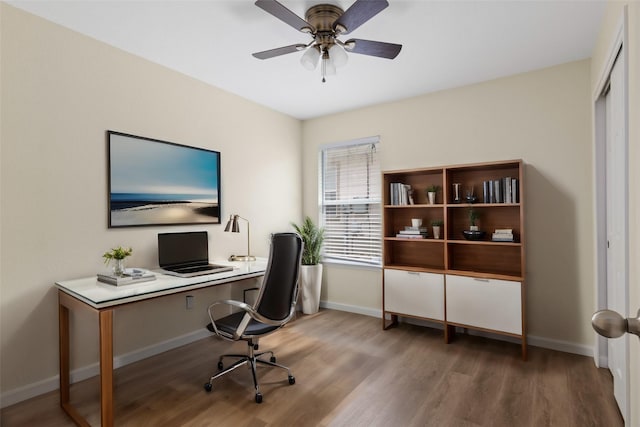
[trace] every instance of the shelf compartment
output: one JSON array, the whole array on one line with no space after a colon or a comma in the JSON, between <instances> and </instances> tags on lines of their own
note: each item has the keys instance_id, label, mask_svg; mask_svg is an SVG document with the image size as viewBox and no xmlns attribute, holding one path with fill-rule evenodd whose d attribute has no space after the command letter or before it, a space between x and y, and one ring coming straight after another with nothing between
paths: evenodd
<instances>
[{"instance_id":1,"label":"shelf compartment","mask_svg":"<svg viewBox=\"0 0 640 427\"><path fill-rule=\"evenodd\" d=\"M385 208L384 213L384 228L383 232L385 237L395 237L399 230L403 229L407 226L411 226L411 218L418 218L422 219L422 226L427 228L430 237L434 234L431 225L432 220L444 220L444 212L443 205L436 206L432 205L427 207L414 205L409 206L396 206L389 208Z\"/></svg>"},{"instance_id":2,"label":"shelf compartment","mask_svg":"<svg viewBox=\"0 0 640 427\"><path fill-rule=\"evenodd\" d=\"M447 269L506 276L522 277L523 273L521 268L522 262L522 246L513 244L458 244L454 242L447 245L448 263Z\"/></svg>"},{"instance_id":3,"label":"shelf compartment","mask_svg":"<svg viewBox=\"0 0 640 427\"><path fill-rule=\"evenodd\" d=\"M519 242L521 235L520 205L514 204L493 204L489 205L477 204L469 205L465 208L458 208L452 209L448 206L447 236L449 240L460 240L465 239L461 231L468 230L470 225L469 218L469 209L475 210L480 215L476 222L481 231L485 231L486 235L482 241L491 241L492 233L497 229L512 229L514 234L515 242Z\"/></svg>"},{"instance_id":4,"label":"shelf compartment","mask_svg":"<svg viewBox=\"0 0 640 427\"><path fill-rule=\"evenodd\" d=\"M461 184L461 196L463 200L468 189L473 187L474 193L479 202L483 200L483 182L490 180L498 180L507 177L518 179L519 186L519 190L518 194L522 195L522 175L521 177L522 163L520 160L494 163L488 163L473 165L455 166L446 169L446 177L447 187L446 191L448 203L453 203L453 184L457 183Z\"/></svg>"},{"instance_id":5,"label":"shelf compartment","mask_svg":"<svg viewBox=\"0 0 640 427\"><path fill-rule=\"evenodd\" d=\"M384 172L383 181L383 199L385 203L389 203L391 199L390 194L390 184L399 182L404 184L411 185L413 192L414 204L428 204L428 200L426 192L427 187L434 185L439 186L441 190L437 192L436 199L436 204L441 204L444 202L443 193L443 170L440 168L429 169L409 170Z\"/></svg>"},{"instance_id":6,"label":"shelf compartment","mask_svg":"<svg viewBox=\"0 0 640 427\"><path fill-rule=\"evenodd\" d=\"M419 269L444 270L444 245L442 240L424 239L417 240L403 239L392 239L384 238L384 266L398 266L411 267Z\"/></svg>"}]
</instances>

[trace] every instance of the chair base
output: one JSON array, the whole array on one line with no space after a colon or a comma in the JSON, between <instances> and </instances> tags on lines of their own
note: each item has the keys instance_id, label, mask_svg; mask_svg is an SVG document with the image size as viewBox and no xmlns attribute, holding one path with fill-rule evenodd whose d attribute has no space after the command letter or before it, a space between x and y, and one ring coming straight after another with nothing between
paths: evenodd
<instances>
[{"instance_id":1,"label":"chair base","mask_svg":"<svg viewBox=\"0 0 640 427\"><path fill-rule=\"evenodd\" d=\"M276 363L276 359L272 351L254 353L258 348L258 344L248 341L249 350L247 354L227 354L219 356L218 366L219 372L210 377L209 381L203 385L207 392L212 391L212 384L214 380L230 372L243 365L249 365L253 379L255 391L255 399L256 403L262 403L262 395L260 392L256 369L258 364L274 367L286 370L288 374L288 381L290 385L295 384L295 378L288 367ZM240 359L225 369L222 362L224 358L231 358ZM269 361L260 359L260 357L266 354L271 354Z\"/></svg>"}]
</instances>

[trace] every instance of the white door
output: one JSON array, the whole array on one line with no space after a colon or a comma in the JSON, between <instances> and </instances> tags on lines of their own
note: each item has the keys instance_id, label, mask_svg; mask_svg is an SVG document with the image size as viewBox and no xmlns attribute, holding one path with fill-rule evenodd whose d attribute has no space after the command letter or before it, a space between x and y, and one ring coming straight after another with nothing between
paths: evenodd
<instances>
[{"instance_id":1,"label":"white door","mask_svg":"<svg viewBox=\"0 0 640 427\"><path fill-rule=\"evenodd\" d=\"M625 106L623 73L624 67L623 56L619 55L611 71L609 91L606 95L606 220L607 243L606 260L607 276L607 309L620 313L624 317L628 317L628 259L627 224L627 206L628 194L626 130L625 123ZM608 340L608 366L613 376L614 394L623 417L628 421L628 383L629 367L628 363L629 341L629 334L624 334L622 337Z\"/></svg>"}]
</instances>

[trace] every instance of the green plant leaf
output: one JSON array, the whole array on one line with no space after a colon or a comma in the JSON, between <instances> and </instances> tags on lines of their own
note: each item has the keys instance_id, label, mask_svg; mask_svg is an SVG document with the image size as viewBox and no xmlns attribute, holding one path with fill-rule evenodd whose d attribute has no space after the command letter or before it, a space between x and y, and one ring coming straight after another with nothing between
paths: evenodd
<instances>
[{"instance_id":1,"label":"green plant leaf","mask_svg":"<svg viewBox=\"0 0 640 427\"><path fill-rule=\"evenodd\" d=\"M322 245L324 241L324 228L320 228L315 225L311 218L307 216L304 220L301 225L291 223L295 230L301 237L304 244L304 248L302 258L302 265L315 265L320 262Z\"/></svg>"}]
</instances>

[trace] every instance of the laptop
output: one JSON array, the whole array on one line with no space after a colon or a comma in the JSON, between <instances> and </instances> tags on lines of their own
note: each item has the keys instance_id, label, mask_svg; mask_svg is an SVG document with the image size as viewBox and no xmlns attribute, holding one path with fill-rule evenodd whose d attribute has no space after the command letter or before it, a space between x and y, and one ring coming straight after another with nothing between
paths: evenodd
<instances>
[{"instance_id":1,"label":"laptop","mask_svg":"<svg viewBox=\"0 0 640 427\"><path fill-rule=\"evenodd\" d=\"M233 267L213 264L209 264L208 247L208 235L206 231L199 232L163 233L158 234L158 254L159 266L163 269L166 274L182 277L191 277L216 273L233 270Z\"/></svg>"}]
</instances>

